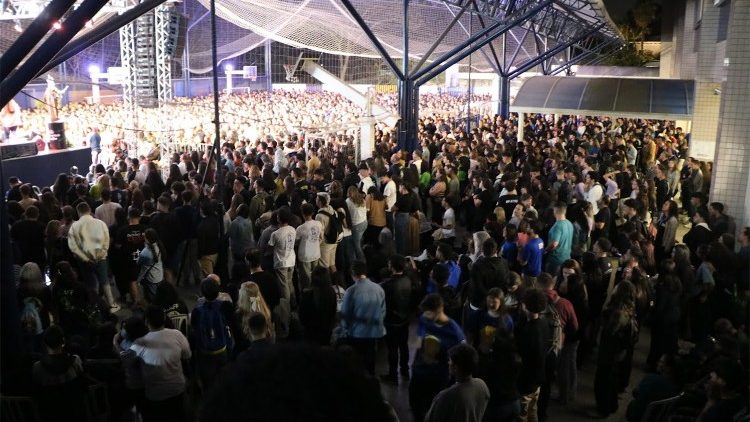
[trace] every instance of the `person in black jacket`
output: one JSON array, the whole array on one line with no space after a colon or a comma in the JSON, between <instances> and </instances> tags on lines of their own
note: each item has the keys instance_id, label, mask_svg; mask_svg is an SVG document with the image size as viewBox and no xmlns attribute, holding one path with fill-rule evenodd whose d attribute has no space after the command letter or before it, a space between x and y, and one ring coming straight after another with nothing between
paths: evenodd
<instances>
[{"instance_id":1,"label":"person in black jacket","mask_svg":"<svg viewBox=\"0 0 750 422\"><path fill-rule=\"evenodd\" d=\"M336 320L336 311L337 305L336 294L332 287L330 273L327 268L317 267L312 271L311 282L311 286L303 291L300 298L299 317L305 331L305 338L309 343L325 346L330 344L331 336Z\"/></svg>"},{"instance_id":2,"label":"person in black jacket","mask_svg":"<svg viewBox=\"0 0 750 422\"><path fill-rule=\"evenodd\" d=\"M501 257L497 256L498 250L497 242L490 238L481 245L483 254L472 266L471 275L468 288L468 303L466 307L466 314L465 329L469 332L474 332L476 317L481 309L485 307L487 294L490 289L497 287L501 289L505 295L508 293L509 283L509 266L506 260Z\"/></svg>"},{"instance_id":3,"label":"person in black jacket","mask_svg":"<svg viewBox=\"0 0 750 422\"><path fill-rule=\"evenodd\" d=\"M204 277L213 273L218 258L220 234L220 229L219 220L215 213L215 205L213 201L204 201L201 205L201 213L202 219L198 225L197 232L198 255L201 269Z\"/></svg>"},{"instance_id":4,"label":"person in black jacket","mask_svg":"<svg viewBox=\"0 0 750 422\"><path fill-rule=\"evenodd\" d=\"M697 250L700 245L707 245L713 240L714 236L708 225L709 218L707 209L702 207L697 209L692 218L694 224L692 228L684 235L683 240L690 250L691 254L691 262L696 269L700 265L701 261L697 254Z\"/></svg>"},{"instance_id":5,"label":"person in black jacket","mask_svg":"<svg viewBox=\"0 0 750 422\"><path fill-rule=\"evenodd\" d=\"M540 289L528 289L524 295L522 305L526 319L525 323L521 324L516 331L518 352L521 357L521 366L518 381L518 392L520 396L520 414L521 420L538 420L537 413L537 403L540 392L540 387L546 380L546 368L547 354L553 337L552 326L547 318L542 317L542 312L546 309L548 300L545 294Z\"/></svg>"},{"instance_id":6,"label":"person in black jacket","mask_svg":"<svg viewBox=\"0 0 750 422\"><path fill-rule=\"evenodd\" d=\"M397 383L397 370L399 366L402 377L409 378L409 352L408 343L409 325L411 313L412 280L404 274L406 267L406 259L401 255L392 255L389 260L389 268L392 273L391 277L383 282L381 286L385 292L386 314L384 322L386 329L386 334L385 338L388 350L389 373L380 377L389 382Z\"/></svg>"},{"instance_id":7,"label":"person in black jacket","mask_svg":"<svg viewBox=\"0 0 750 422\"><path fill-rule=\"evenodd\" d=\"M651 313L651 340L647 363L649 369L655 372L659 358L663 355L675 355L677 351L677 344L681 310L680 298L681 294L681 281L676 275L676 263L671 259L667 259L661 262L657 283L655 287L655 294L653 307Z\"/></svg>"}]
</instances>

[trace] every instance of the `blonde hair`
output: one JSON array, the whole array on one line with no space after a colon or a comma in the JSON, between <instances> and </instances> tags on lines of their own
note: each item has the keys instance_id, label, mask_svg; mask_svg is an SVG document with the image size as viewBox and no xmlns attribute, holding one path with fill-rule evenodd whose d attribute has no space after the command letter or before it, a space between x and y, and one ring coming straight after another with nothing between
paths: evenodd
<instances>
[{"instance_id":1,"label":"blonde hair","mask_svg":"<svg viewBox=\"0 0 750 422\"><path fill-rule=\"evenodd\" d=\"M241 284L238 294L237 312L240 317L241 325L241 329L247 338L251 338L251 332L248 323L251 316L255 313L259 313L263 315L269 323L267 335L271 336L272 323L271 325L272 318L270 310L260 291L259 286L253 282L245 282Z\"/></svg>"},{"instance_id":2,"label":"blonde hair","mask_svg":"<svg viewBox=\"0 0 750 422\"><path fill-rule=\"evenodd\" d=\"M496 217L499 224L505 224L507 220L504 208L500 207L497 207L494 209L494 213Z\"/></svg>"}]
</instances>

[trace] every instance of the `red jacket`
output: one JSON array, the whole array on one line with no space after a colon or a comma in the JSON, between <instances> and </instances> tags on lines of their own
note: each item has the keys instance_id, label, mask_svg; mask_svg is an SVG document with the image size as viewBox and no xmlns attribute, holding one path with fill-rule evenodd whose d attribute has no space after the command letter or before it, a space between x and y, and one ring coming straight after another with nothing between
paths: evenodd
<instances>
[{"instance_id":1,"label":"red jacket","mask_svg":"<svg viewBox=\"0 0 750 422\"><path fill-rule=\"evenodd\" d=\"M574 308L571 302L568 300L559 296L555 290L550 289L545 291L548 299L558 313L561 321L563 336L563 344L565 344L567 338L577 338L576 334L578 333L579 327Z\"/></svg>"}]
</instances>

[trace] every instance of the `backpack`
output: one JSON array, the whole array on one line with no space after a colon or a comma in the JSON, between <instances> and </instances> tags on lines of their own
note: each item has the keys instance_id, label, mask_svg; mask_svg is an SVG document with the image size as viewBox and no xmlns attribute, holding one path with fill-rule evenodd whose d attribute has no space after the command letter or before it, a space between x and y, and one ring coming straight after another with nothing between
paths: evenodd
<instances>
[{"instance_id":1,"label":"backpack","mask_svg":"<svg viewBox=\"0 0 750 422\"><path fill-rule=\"evenodd\" d=\"M563 345L563 332L561 318L554 305L557 301L548 303L545 311L540 315L547 320L551 328L552 334L549 347L547 353L548 362L552 358L554 362L559 355Z\"/></svg>"},{"instance_id":2,"label":"backpack","mask_svg":"<svg viewBox=\"0 0 750 422\"><path fill-rule=\"evenodd\" d=\"M41 319L39 314L39 310L42 306L38 298L28 297L23 300L24 305L20 317L22 330L24 334L31 335L38 335L43 333L43 329Z\"/></svg>"},{"instance_id":3,"label":"backpack","mask_svg":"<svg viewBox=\"0 0 750 422\"><path fill-rule=\"evenodd\" d=\"M197 320L195 338L197 349L204 352L218 352L224 349L230 351L233 346L233 340L227 324L220 310L221 302L218 300L210 302L205 302L200 307L196 308L197 314Z\"/></svg>"},{"instance_id":4,"label":"backpack","mask_svg":"<svg viewBox=\"0 0 750 422\"><path fill-rule=\"evenodd\" d=\"M337 244L340 240L343 233L343 227L342 222L339 216L337 211L334 210L333 214L329 213L326 211L320 211L319 213L324 215L329 218L329 222L324 233L324 239L325 243L330 244Z\"/></svg>"}]
</instances>

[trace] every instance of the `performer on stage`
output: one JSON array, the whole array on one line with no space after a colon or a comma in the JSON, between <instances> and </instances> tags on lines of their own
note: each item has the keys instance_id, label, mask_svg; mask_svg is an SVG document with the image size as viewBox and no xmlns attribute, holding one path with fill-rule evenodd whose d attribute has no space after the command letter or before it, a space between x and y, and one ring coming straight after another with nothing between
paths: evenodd
<instances>
[{"instance_id":1,"label":"performer on stage","mask_svg":"<svg viewBox=\"0 0 750 422\"><path fill-rule=\"evenodd\" d=\"M0 118L2 122L3 130L3 135L2 140L8 139L12 133L14 133L22 123L21 118L21 110L19 105L12 98L2 109L0 112Z\"/></svg>"},{"instance_id":2,"label":"performer on stage","mask_svg":"<svg viewBox=\"0 0 750 422\"><path fill-rule=\"evenodd\" d=\"M62 96L68 88L67 86L61 90L56 87L54 78L49 74L46 79L47 81L47 87L44 94L44 98L50 119L50 122L58 121L58 112Z\"/></svg>"}]
</instances>

